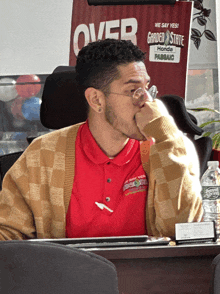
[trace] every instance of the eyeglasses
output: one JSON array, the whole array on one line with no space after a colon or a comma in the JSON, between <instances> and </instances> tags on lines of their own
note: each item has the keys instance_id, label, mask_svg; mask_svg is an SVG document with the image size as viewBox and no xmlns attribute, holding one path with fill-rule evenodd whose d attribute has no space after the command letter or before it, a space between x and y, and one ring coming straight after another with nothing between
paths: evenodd
<instances>
[{"instance_id":1,"label":"eyeglasses","mask_svg":"<svg viewBox=\"0 0 220 294\"><path fill-rule=\"evenodd\" d=\"M139 88L135 90L133 94L130 95L124 94L119 93L111 92L108 94L113 94L127 96L132 98L133 105L136 106L140 106L142 102L146 100L148 101L153 101L153 99L151 95L148 90L140 88ZM147 95L147 100L145 97L145 95Z\"/></svg>"}]
</instances>

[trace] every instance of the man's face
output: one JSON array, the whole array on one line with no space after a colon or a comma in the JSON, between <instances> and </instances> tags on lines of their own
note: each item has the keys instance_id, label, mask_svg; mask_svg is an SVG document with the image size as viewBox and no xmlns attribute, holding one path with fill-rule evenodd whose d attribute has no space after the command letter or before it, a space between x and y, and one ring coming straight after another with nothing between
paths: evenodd
<instances>
[{"instance_id":1,"label":"man's face","mask_svg":"<svg viewBox=\"0 0 220 294\"><path fill-rule=\"evenodd\" d=\"M133 102L131 97L135 90L141 87L143 89L148 89L150 78L147 73L146 68L143 62L132 62L126 65L122 65L118 66L118 70L120 74L120 78L113 81L110 85L110 93L106 99L105 118L108 123L117 131L127 137L138 140L144 140L145 138L141 133L138 128L136 123L135 118L136 113L140 111L142 105L137 106L133 105ZM117 93L119 94L112 94Z\"/></svg>"}]
</instances>

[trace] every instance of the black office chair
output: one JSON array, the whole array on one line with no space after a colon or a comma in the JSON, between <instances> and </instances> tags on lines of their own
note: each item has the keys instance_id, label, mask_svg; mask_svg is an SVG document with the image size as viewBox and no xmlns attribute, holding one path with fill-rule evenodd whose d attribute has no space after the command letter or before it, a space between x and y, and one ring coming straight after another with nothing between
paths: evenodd
<instances>
[{"instance_id":1,"label":"black office chair","mask_svg":"<svg viewBox=\"0 0 220 294\"><path fill-rule=\"evenodd\" d=\"M3 177L4 177L6 173L17 160L21 155L24 152L22 151L18 151L20 152L11 153L3 155L0 156L0 190L2 189L2 185Z\"/></svg>"},{"instance_id":2,"label":"black office chair","mask_svg":"<svg viewBox=\"0 0 220 294\"><path fill-rule=\"evenodd\" d=\"M76 76L75 67L70 67L60 66L55 69L53 73L47 77L44 87L42 97L42 101L40 115L41 122L44 127L51 129L58 129L82 122L87 119L87 103L84 94L85 88L77 84L76 80Z\"/></svg>"},{"instance_id":3,"label":"black office chair","mask_svg":"<svg viewBox=\"0 0 220 294\"><path fill-rule=\"evenodd\" d=\"M77 249L73 249L68 246L43 242L21 241L5 241L0 243L0 293L21 294L81 294L119 294L118 289L118 284L116 268L110 261L102 257L92 253Z\"/></svg>"},{"instance_id":4,"label":"black office chair","mask_svg":"<svg viewBox=\"0 0 220 294\"><path fill-rule=\"evenodd\" d=\"M211 275L210 292L208 293L213 294L219 294L220 292L220 254L219 254L213 259L211 267Z\"/></svg>"},{"instance_id":5,"label":"black office chair","mask_svg":"<svg viewBox=\"0 0 220 294\"><path fill-rule=\"evenodd\" d=\"M43 91L41 109L41 122L46 128L53 129L57 129L81 122L85 121L87 117L87 103L84 94L85 89L81 86L77 84L75 68L66 66L60 66L55 69L53 73L47 77ZM200 162L200 175L201 177L207 167L207 161L211 159L212 145L212 140L208 136L207 138L203 137L196 140L194 138L195 134L201 136L203 130L197 126L197 120L193 115L187 112L183 98L175 95L165 95L159 98L165 105L170 113L173 117L179 129L188 135L195 145L196 150L197 150Z\"/></svg>"}]
</instances>

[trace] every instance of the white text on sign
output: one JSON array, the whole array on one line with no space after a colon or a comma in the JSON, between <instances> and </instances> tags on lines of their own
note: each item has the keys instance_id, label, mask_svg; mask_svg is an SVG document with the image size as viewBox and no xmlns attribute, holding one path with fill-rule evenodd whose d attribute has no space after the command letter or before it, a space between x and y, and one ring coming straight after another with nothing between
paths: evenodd
<instances>
[{"instance_id":1,"label":"white text on sign","mask_svg":"<svg viewBox=\"0 0 220 294\"><path fill-rule=\"evenodd\" d=\"M95 31L95 25L94 23L88 24L90 25L82 24L78 25L75 30L74 32L73 41L74 52L77 57L77 55L81 48L79 48L79 38L82 33L84 37L84 45L82 46L86 46L89 42L93 42L99 40L101 40L104 36L105 40L106 38L110 38L126 40L131 40L136 46L137 42L137 38L136 35L138 27L138 23L136 18L128 18L126 19L116 20L112 20L104 22L100 22L97 36Z\"/></svg>"}]
</instances>

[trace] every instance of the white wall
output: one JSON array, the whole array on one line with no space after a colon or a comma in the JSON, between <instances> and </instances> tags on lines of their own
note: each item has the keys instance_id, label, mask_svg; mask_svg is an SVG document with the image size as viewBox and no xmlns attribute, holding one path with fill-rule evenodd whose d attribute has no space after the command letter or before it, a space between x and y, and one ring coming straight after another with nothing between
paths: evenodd
<instances>
[{"instance_id":1,"label":"white wall","mask_svg":"<svg viewBox=\"0 0 220 294\"><path fill-rule=\"evenodd\" d=\"M31 0L0 0L0 75L40 74L50 74L57 65L69 65L69 55L70 33L73 0L39 0L35 1Z\"/></svg>"}]
</instances>

